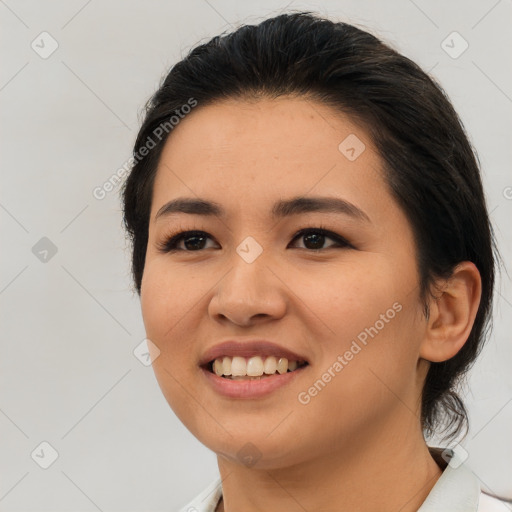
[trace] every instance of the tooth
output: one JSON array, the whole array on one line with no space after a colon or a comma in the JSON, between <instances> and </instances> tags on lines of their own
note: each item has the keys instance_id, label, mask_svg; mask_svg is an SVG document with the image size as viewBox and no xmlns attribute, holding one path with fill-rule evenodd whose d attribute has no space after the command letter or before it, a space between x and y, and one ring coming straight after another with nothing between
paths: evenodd
<instances>
[{"instance_id":1,"label":"tooth","mask_svg":"<svg viewBox=\"0 0 512 512\"><path fill-rule=\"evenodd\" d=\"M277 371L281 374L283 374L287 372L288 366L288 359L286 358L280 358L277 365Z\"/></svg>"},{"instance_id":2,"label":"tooth","mask_svg":"<svg viewBox=\"0 0 512 512\"><path fill-rule=\"evenodd\" d=\"M222 360L220 359L215 359L213 366L213 369L216 375L218 376L222 376L223 374L223 369Z\"/></svg>"},{"instance_id":3,"label":"tooth","mask_svg":"<svg viewBox=\"0 0 512 512\"><path fill-rule=\"evenodd\" d=\"M247 368L246 361L244 357L235 356L232 360L231 368L232 376L245 376L247 373Z\"/></svg>"},{"instance_id":4,"label":"tooth","mask_svg":"<svg viewBox=\"0 0 512 512\"><path fill-rule=\"evenodd\" d=\"M270 356L265 359L264 366L264 373L269 375L274 374L277 370L277 361L276 357L272 356Z\"/></svg>"},{"instance_id":5,"label":"tooth","mask_svg":"<svg viewBox=\"0 0 512 512\"><path fill-rule=\"evenodd\" d=\"M259 356L252 356L247 362L247 375L253 377L262 375L264 367L262 358Z\"/></svg>"},{"instance_id":6,"label":"tooth","mask_svg":"<svg viewBox=\"0 0 512 512\"><path fill-rule=\"evenodd\" d=\"M251 377L256 378L269 375L273 375L277 372L282 374L296 370L299 366L298 361L288 361L287 357L279 358L273 356L264 357L258 356L254 356L247 359L244 357L236 356L232 358L229 356L224 356L213 361L213 371L216 375L237 378Z\"/></svg>"},{"instance_id":7,"label":"tooth","mask_svg":"<svg viewBox=\"0 0 512 512\"><path fill-rule=\"evenodd\" d=\"M231 369L232 361L230 357L226 356L225 356L222 361L223 369L223 374L227 376L231 375Z\"/></svg>"}]
</instances>

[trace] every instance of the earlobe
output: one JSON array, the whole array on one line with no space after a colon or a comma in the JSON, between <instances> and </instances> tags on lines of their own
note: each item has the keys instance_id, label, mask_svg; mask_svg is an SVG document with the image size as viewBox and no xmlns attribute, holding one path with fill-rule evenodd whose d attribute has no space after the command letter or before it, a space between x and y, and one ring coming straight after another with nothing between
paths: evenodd
<instances>
[{"instance_id":1,"label":"earlobe","mask_svg":"<svg viewBox=\"0 0 512 512\"><path fill-rule=\"evenodd\" d=\"M452 276L438 285L440 291L429 303L430 313L425 331L425 335L420 347L420 357L432 362L440 362L445 361L455 356L467 341L475 320L481 297L481 276L476 266L471 262L465 261L456 266Z\"/></svg>"}]
</instances>

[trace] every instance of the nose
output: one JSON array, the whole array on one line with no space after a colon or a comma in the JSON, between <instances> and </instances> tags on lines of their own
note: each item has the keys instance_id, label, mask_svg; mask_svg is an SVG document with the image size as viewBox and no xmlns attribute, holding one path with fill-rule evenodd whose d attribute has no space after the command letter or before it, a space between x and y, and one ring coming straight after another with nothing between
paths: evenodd
<instances>
[{"instance_id":1,"label":"nose","mask_svg":"<svg viewBox=\"0 0 512 512\"><path fill-rule=\"evenodd\" d=\"M286 312L287 304L286 287L277 269L268 267L265 259L261 256L251 263L245 261L236 253L232 260L232 266L218 283L216 287L208 308L210 316L218 321L229 322L241 326L249 326L267 322L281 318Z\"/></svg>"}]
</instances>

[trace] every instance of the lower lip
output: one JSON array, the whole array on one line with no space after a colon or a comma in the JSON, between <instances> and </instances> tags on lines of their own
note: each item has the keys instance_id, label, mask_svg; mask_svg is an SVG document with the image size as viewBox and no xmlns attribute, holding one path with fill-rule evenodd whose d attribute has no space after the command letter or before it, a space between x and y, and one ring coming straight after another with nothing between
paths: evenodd
<instances>
[{"instance_id":1,"label":"lower lip","mask_svg":"<svg viewBox=\"0 0 512 512\"><path fill-rule=\"evenodd\" d=\"M200 368L203 374L216 392L227 397L242 399L251 399L264 397L270 394L274 391L290 383L301 374L307 366L304 366L293 371L260 379L248 380L233 380L220 377L204 368Z\"/></svg>"}]
</instances>

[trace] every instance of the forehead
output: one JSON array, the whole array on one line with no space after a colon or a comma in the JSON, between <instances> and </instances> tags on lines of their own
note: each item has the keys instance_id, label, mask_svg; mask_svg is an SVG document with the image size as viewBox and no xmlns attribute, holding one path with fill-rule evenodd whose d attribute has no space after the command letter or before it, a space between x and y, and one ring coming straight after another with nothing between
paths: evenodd
<instances>
[{"instance_id":1,"label":"forehead","mask_svg":"<svg viewBox=\"0 0 512 512\"><path fill-rule=\"evenodd\" d=\"M367 132L341 112L309 99L285 97L277 99L262 99L257 101L225 100L205 106L199 105L178 124L169 135L161 156L154 185L152 215L170 198L182 196L215 197L217 201L230 202L241 207L272 202L277 198L310 194L319 195L350 195L355 203L371 196L377 199L382 196L384 185L381 168L382 163Z\"/></svg>"}]
</instances>

